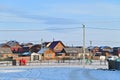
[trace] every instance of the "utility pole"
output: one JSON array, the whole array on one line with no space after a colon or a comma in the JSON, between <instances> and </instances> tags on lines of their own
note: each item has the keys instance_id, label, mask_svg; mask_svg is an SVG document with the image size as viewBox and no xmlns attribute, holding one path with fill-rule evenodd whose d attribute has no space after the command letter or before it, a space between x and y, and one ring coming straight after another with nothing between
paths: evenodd
<instances>
[{"instance_id":1,"label":"utility pole","mask_svg":"<svg viewBox=\"0 0 120 80\"><path fill-rule=\"evenodd\" d=\"M85 68L85 52L86 54L85 49L85 25L83 24L82 23L83 27L83 68Z\"/></svg>"}]
</instances>

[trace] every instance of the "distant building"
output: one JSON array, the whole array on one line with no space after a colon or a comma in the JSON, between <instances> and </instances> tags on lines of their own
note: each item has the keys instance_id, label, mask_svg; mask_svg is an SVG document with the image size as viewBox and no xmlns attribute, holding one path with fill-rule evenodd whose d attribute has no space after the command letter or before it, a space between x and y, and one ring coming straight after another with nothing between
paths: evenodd
<instances>
[{"instance_id":1,"label":"distant building","mask_svg":"<svg viewBox=\"0 0 120 80\"><path fill-rule=\"evenodd\" d=\"M65 52L65 56L68 56L74 58L75 59L84 57L83 56L83 48L80 48L72 47L70 48L64 48ZM89 55L89 53L88 49L85 49L85 55Z\"/></svg>"},{"instance_id":2,"label":"distant building","mask_svg":"<svg viewBox=\"0 0 120 80\"><path fill-rule=\"evenodd\" d=\"M54 42L49 42L44 45L47 45L43 48L45 49L44 52L43 58L46 59L55 59L59 57L62 57L64 55L63 48L65 47L63 43L61 42L63 41L52 41ZM43 53L42 51L43 49L40 51Z\"/></svg>"},{"instance_id":3,"label":"distant building","mask_svg":"<svg viewBox=\"0 0 120 80\"><path fill-rule=\"evenodd\" d=\"M5 43L1 43L3 44L0 44L0 48L10 48L10 46Z\"/></svg>"},{"instance_id":4,"label":"distant building","mask_svg":"<svg viewBox=\"0 0 120 80\"><path fill-rule=\"evenodd\" d=\"M120 47L113 47L113 55L115 55L119 56L120 54Z\"/></svg>"},{"instance_id":5,"label":"distant building","mask_svg":"<svg viewBox=\"0 0 120 80\"><path fill-rule=\"evenodd\" d=\"M32 58L30 58L32 62L33 61L38 61L42 60L42 55L38 53L33 52L33 54L32 52L30 57Z\"/></svg>"},{"instance_id":6,"label":"distant building","mask_svg":"<svg viewBox=\"0 0 120 80\"><path fill-rule=\"evenodd\" d=\"M63 41L54 41L49 45L48 49L49 48L53 51L54 51L56 57L59 57L64 56L64 51L63 50L65 46L62 42Z\"/></svg>"},{"instance_id":7,"label":"distant building","mask_svg":"<svg viewBox=\"0 0 120 80\"><path fill-rule=\"evenodd\" d=\"M14 54L12 52L10 48L0 48L0 59L4 59L13 58Z\"/></svg>"},{"instance_id":8,"label":"distant building","mask_svg":"<svg viewBox=\"0 0 120 80\"><path fill-rule=\"evenodd\" d=\"M35 52L36 53L41 49L41 45L40 44L36 44L34 45L29 49L31 53Z\"/></svg>"}]
</instances>

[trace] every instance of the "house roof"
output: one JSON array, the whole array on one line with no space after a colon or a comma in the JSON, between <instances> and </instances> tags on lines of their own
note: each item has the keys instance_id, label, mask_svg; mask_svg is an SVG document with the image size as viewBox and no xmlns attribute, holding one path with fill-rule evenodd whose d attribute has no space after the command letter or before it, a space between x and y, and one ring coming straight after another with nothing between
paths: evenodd
<instances>
[{"instance_id":1,"label":"house roof","mask_svg":"<svg viewBox=\"0 0 120 80\"><path fill-rule=\"evenodd\" d=\"M34 45L30 48L30 52L36 52L36 53L41 49L41 45L40 44L36 44Z\"/></svg>"},{"instance_id":2,"label":"house roof","mask_svg":"<svg viewBox=\"0 0 120 80\"><path fill-rule=\"evenodd\" d=\"M49 46L49 48L54 49L54 47L60 42L64 47L64 44L60 41L53 41Z\"/></svg>"},{"instance_id":3,"label":"house roof","mask_svg":"<svg viewBox=\"0 0 120 80\"><path fill-rule=\"evenodd\" d=\"M42 48L36 53L42 54L49 48Z\"/></svg>"},{"instance_id":4,"label":"house roof","mask_svg":"<svg viewBox=\"0 0 120 80\"><path fill-rule=\"evenodd\" d=\"M100 49L102 51L111 51L113 49L111 47L107 46L101 46Z\"/></svg>"},{"instance_id":5,"label":"house roof","mask_svg":"<svg viewBox=\"0 0 120 80\"><path fill-rule=\"evenodd\" d=\"M6 47L10 48L10 46L5 43L2 43L1 45L0 43L0 47Z\"/></svg>"},{"instance_id":6,"label":"house roof","mask_svg":"<svg viewBox=\"0 0 120 80\"><path fill-rule=\"evenodd\" d=\"M0 54L12 53L12 52L10 48L0 48Z\"/></svg>"},{"instance_id":7,"label":"house roof","mask_svg":"<svg viewBox=\"0 0 120 80\"><path fill-rule=\"evenodd\" d=\"M23 55L30 55L32 53L28 52L24 52L24 53L21 54Z\"/></svg>"},{"instance_id":8,"label":"house roof","mask_svg":"<svg viewBox=\"0 0 120 80\"><path fill-rule=\"evenodd\" d=\"M33 52L33 53L30 54L32 55L41 55L38 53Z\"/></svg>"},{"instance_id":9,"label":"house roof","mask_svg":"<svg viewBox=\"0 0 120 80\"><path fill-rule=\"evenodd\" d=\"M15 41L8 41L6 44L10 46L14 46L19 45L19 42Z\"/></svg>"},{"instance_id":10,"label":"house roof","mask_svg":"<svg viewBox=\"0 0 120 80\"><path fill-rule=\"evenodd\" d=\"M68 53L72 54L83 53L83 48L76 48L72 47L74 48L64 48L65 52ZM88 49L86 49L85 52L88 53L89 53Z\"/></svg>"},{"instance_id":11,"label":"house roof","mask_svg":"<svg viewBox=\"0 0 120 80\"><path fill-rule=\"evenodd\" d=\"M51 42L45 42L41 44L43 45L42 46L48 47Z\"/></svg>"},{"instance_id":12,"label":"house roof","mask_svg":"<svg viewBox=\"0 0 120 80\"><path fill-rule=\"evenodd\" d=\"M100 46L100 49L113 49L111 47L107 46Z\"/></svg>"}]
</instances>

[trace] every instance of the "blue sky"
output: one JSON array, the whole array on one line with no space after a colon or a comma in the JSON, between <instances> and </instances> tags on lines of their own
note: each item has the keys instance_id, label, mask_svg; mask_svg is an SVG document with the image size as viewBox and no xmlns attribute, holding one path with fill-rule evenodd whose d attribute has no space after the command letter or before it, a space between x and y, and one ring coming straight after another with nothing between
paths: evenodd
<instances>
[{"instance_id":1,"label":"blue sky","mask_svg":"<svg viewBox=\"0 0 120 80\"><path fill-rule=\"evenodd\" d=\"M41 31L12 31L14 32L8 31L0 31L0 37L1 35L0 42L2 42L12 40L16 40L22 42L40 42L40 41L42 37L44 41L51 41L54 39L63 41L65 45L82 45L82 24L86 24L86 45L89 46L89 41L91 41L94 43L91 45L96 45L103 46L101 45L115 46L119 46L120 41L119 34L120 34L120 30L92 29L93 28L101 28L116 29L120 29L120 23L119 25L120 19L120 1L118 0L68 0L0 0L0 30L43 30ZM66 28L76 28L74 29L64 29ZM59 30L48 30L51 29L56 29L56 28ZM59 29L57 28L62 28L64 30Z\"/></svg>"}]
</instances>

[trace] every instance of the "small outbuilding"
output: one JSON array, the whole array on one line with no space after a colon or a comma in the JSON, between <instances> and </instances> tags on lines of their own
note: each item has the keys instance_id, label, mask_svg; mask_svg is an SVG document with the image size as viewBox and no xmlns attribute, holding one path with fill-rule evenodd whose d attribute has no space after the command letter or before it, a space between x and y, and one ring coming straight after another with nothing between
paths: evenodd
<instances>
[{"instance_id":1,"label":"small outbuilding","mask_svg":"<svg viewBox=\"0 0 120 80\"><path fill-rule=\"evenodd\" d=\"M32 52L30 57L32 58L30 58L32 62L33 61L40 61L42 59L42 55L38 53L33 52L33 54Z\"/></svg>"}]
</instances>

